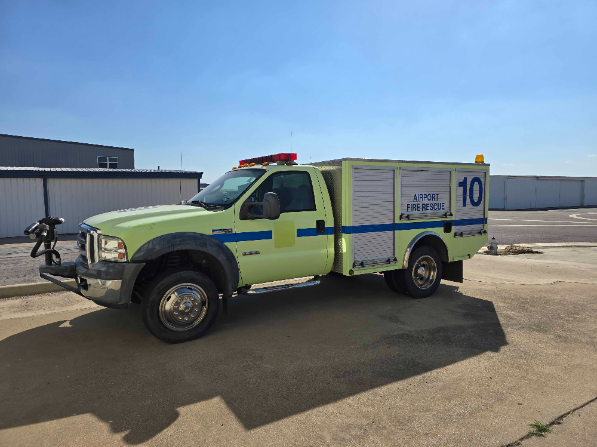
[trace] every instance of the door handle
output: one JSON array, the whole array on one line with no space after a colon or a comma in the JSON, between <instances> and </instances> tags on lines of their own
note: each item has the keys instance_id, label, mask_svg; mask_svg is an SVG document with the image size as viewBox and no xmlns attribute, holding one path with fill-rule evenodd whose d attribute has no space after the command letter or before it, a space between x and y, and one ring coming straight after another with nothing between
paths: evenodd
<instances>
[{"instance_id":1,"label":"door handle","mask_svg":"<svg viewBox=\"0 0 597 447\"><path fill-rule=\"evenodd\" d=\"M325 234L325 221L323 220L317 220L316 223L316 233L319 234Z\"/></svg>"}]
</instances>

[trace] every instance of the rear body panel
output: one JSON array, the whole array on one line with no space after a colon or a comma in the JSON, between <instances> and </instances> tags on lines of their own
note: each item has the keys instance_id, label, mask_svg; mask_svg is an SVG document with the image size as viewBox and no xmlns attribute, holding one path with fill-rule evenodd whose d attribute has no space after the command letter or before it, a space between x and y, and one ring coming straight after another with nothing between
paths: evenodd
<instances>
[{"instance_id":1,"label":"rear body panel","mask_svg":"<svg viewBox=\"0 0 597 447\"><path fill-rule=\"evenodd\" d=\"M345 275L369 273L402 268L407 248L416 237L423 232L430 232L442 239L448 250L449 262L470 259L487 241L488 190L489 164L469 164L382 160L342 159L314 164L321 170L330 194L334 214L335 246L334 271Z\"/></svg>"}]
</instances>

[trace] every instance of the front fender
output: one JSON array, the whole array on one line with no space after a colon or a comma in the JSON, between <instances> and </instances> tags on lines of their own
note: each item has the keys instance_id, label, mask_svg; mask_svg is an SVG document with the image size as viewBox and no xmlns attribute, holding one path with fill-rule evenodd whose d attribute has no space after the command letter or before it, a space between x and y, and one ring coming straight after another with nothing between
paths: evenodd
<instances>
[{"instance_id":1,"label":"front fender","mask_svg":"<svg viewBox=\"0 0 597 447\"><path fill-rule=\"evenodd\" d=\"M237 260L229 248L223 243L213 237L204 234L189 232L180 232L162 235L146 242L134 253L130 259L131 262L148 262L170 252L185 250L202 252L208 255L216 261L219 275L224 278L223 285L222 283L224 296L231 296L234 291L238 288L239 280L239 270Z\"/></svg>"}]
</instances>

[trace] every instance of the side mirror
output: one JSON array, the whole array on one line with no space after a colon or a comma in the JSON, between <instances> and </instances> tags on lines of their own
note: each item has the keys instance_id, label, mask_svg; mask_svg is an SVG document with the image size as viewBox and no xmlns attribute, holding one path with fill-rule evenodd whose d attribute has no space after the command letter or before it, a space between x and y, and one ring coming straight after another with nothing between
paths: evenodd
<instances>
[{"instance_id":1,"label":"side mirror","mask_svg":"<svg viewBox=\"0 0 597 447\"><path fill-rule=\"evenodd\" d=\"M263 208L263 212L264 218L271 220L279 219L280 215L280 203L277 194L269 192L264 195Z\"/></svg>"},{"instance_id":2,"label":"side mirror","mask_svg":"<svg viewBox=\"0 0 597 447\"><path fill-rule=\"evenodd\" d=\"M278 197L275 193L269 192L265 194L263 202L252 202L248 201L244 202L240 209L239 216L241 220L265 219L274 220L279 218L280 214L280 203Z\"/></svg>"}]
</instances>

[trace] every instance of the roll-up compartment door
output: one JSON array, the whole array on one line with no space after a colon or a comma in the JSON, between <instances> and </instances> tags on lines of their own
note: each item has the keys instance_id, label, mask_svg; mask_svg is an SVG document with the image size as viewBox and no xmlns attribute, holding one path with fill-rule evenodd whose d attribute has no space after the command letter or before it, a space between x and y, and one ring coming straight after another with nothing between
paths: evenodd
<instances>
[{"instance_id":1,"label":"roll-up compartment door","mask_svg":"<svg viewBox=\"0 0 597 447\"><path fill-rule=\"evenodd\" d=\"M486 205L485 207L487 193L486 188L486 171L478 170L456 170L456 192L455 207L456 211L454 225L454 232L455 236L464 236L478 234L485 231L486 219Z\"/></svg>"},{"instance_id":2,"label":"roll-up compartment door","mask_svg":"<svg viewBox=\"0 0 597 447\"><path fill-rule=\"evenodd\" d=\"M400 220L427 219L448 218L451 214L451 169L441 168L422 168L402 167L400 170Z\"/></svg>"},{"instance_id":3,"label":"roll-up compartment door","mask_svg":"<svg viewBox=\"0 0 597 447\"><path fill-rule=\"evenodd\" d=\"M396 262L395 257L394 234L395 212L396 167L354 166L352 172L352 216L353 266L362 266L391 263Z\"/></svg>"}]
</instances>

